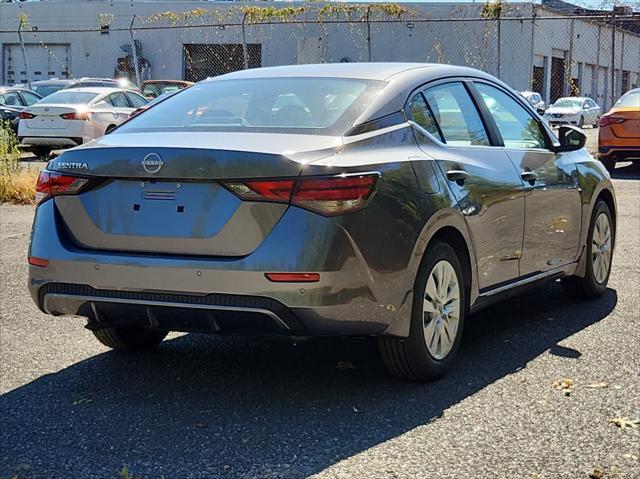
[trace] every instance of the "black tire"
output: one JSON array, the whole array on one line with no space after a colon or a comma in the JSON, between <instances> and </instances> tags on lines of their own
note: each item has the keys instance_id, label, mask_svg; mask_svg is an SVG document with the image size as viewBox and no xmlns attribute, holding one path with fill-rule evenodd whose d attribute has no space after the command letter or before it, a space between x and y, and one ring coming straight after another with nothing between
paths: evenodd
<instances>
[{"instance_id":1,"label":"black tire","mask_svg":"<svg viewBox=\"0 0 640 479\"><path fill-rule=\"evenodd\" d=\"M615 167L616 161L614 157L609 157L605 158L600 158L600 160L603 164L607 171L611 173L615 170Z\"/></svg>"},{"instance_id":2,"label":"black tire","mask_svg":"<svg viewBox=\"0 0 640 479\"><path fill-rule=\"evenodd\" d=\"M448 243L438 242L428 248L416 278L414 286L414 295L409 336L405 338L385 337L379 338L378 345L381 357L388 371L398 378L416 381L427 381L434 380L444 375L450 367L454 360L460 345L464 323L467 312L467 297L466 282L460 262L455 251ZM434 266L442 260L447 261L454 269L459 287L460 312L458 325L453 344L448 354L443 359L436 359L428 350L424 335L423 305L427 280Z\"/></svg>"},{"instance_id":3,"label":"black tire","mask_svg":"<svg viewBox=\"0 0 640 479\"><path fill-rule=\"evenodd\" d=\"M584 118L582 115L579 120L578 125L580 128L584 128Z\"/></svg>"},{"instance_id":4,"label":"black tire","mask_svg":"<svg viewBox=\"0 0 640 479\"><path fill-rule=\"evenodd\" d=\"M596 220L603 213L608 219L611 230L611 255L612 257L616 233L610 210L607 204L602 200L598 200L592 213L587 238L587 242L585 250L586 259L585 274L584 278L573 276L563 279L562 284L563 288L571 297L579 299L586 299L598 297L603 294L606 289L611 270L612 258L610 258L608 270L606 276L602 282L597 281L594 271L592 258L593 250L593 237Z\"/></svg>"},{"instance_id":5,"label":"black tire","mask_svg":"<svg viewBox=\"0 0 640 479\"><path fill-rule=\"evenodd\" d=\"M164 339L168 333L164 331L158 331L136 326L129 326L125 327L107 328L92 331L95 337L104 345L118 351L132 352L149 350L159 345Z\"/></svg>"},{"instance_id":6,"label":"black tire","mask_svg":"<svg viewBox=\"0 0 640 479\"><path fill-rule=\"evenodd\" d=\"M106 128L105 133L105 135L108 134L116 128L116 125L110 125Z\"/></svg>"}]
</instances>

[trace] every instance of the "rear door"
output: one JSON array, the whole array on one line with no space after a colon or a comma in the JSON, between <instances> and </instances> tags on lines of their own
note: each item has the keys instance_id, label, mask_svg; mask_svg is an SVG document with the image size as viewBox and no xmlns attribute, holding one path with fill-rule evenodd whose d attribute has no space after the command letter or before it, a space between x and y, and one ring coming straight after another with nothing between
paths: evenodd
<instances>
[{"instance_id":1,"label":"rear door","mask_svg":"<svg viewBox=\"0 0 640 479\"><path fill-rule=\"evenodd\" d=\"M466 220L473 242L477 259L479 287L482 291L516 279L519 275L518 264L522 247L522 238L524 227L524 195L522 183L510 159L502 149L493 147L491 135L487 130L464 81L448 81L430 85L411 99L407 109L409 116L438 142L441 148L428 150L436 156L437 164L449 181L448 185L459 202L459 207ZM463 176L456 181L456 175Z\"/></svg>"},{"instance_id":2,"label":"rear door","mask_svg":"<svg viewBox=\"0 0 640 479\"><path fill-rule=\"evenodd\" d=\"M524 276L546 271L575 261L578 253L579 236L581 229L581 202L577 169L570 154L556 154L549 149L549 140L542 125L513 95L495 85L477 81L475 85L486 104L493 105L489 113L496 125L506 152L521 175L525 190L525 216L524 241L520 263L520 275Z\"/></svg>"}]
</instances>

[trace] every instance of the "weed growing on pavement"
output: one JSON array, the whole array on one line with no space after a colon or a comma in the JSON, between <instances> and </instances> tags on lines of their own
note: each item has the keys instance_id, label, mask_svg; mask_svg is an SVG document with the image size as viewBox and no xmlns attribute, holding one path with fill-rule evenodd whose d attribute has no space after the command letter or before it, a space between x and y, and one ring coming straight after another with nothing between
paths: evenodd
<instances>
[{"instance_id":1,"label":"weed growing on pavement","mask_svg":"<svg viewBox=\"0 0 640 479\"><path fill-rule=\"evenodd\" d=\"M0 202L4 203L29 204L33 204L35 195L35 185L39 171L26 169L22 169L19 159L20 152L18 148L18 141L8 122L2 122L0 125Z\"/></svg>"}]
</instances>

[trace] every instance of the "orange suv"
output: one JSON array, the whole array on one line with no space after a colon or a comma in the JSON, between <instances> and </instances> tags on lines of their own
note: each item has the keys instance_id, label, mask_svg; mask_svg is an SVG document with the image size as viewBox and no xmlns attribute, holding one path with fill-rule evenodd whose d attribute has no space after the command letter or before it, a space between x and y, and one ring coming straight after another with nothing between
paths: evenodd
<instances>
[{"instance_id":1,"label":"orange suv","mask_svg":"<svg viewBox=\"0 0 640 479\"><path fill-rule=\"evenodd\" d=\"M640 87L625 93L607 113L600 118L598 139L599 153L599 159L610 172L614 169L616 161L631 160L640 160Z\"/></svg>"}]
</instances>

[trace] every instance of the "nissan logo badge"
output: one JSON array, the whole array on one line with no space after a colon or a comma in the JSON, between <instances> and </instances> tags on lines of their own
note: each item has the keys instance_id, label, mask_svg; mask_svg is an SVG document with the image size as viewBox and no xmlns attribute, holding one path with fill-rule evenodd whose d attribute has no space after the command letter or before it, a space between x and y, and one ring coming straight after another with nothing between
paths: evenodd
<instances>
[{"instance_id":1,"label":"nissan logo badge","mask_svg":"<svg viewBox=\"0 0 640 479\"><path fill-rule=\"evenodd\" d=\"M147 173L154 174L159 172L163 166L164 162L158 154L154 153L148 153L141 162L142 167Z\"/></svg>"}]
</instances>

